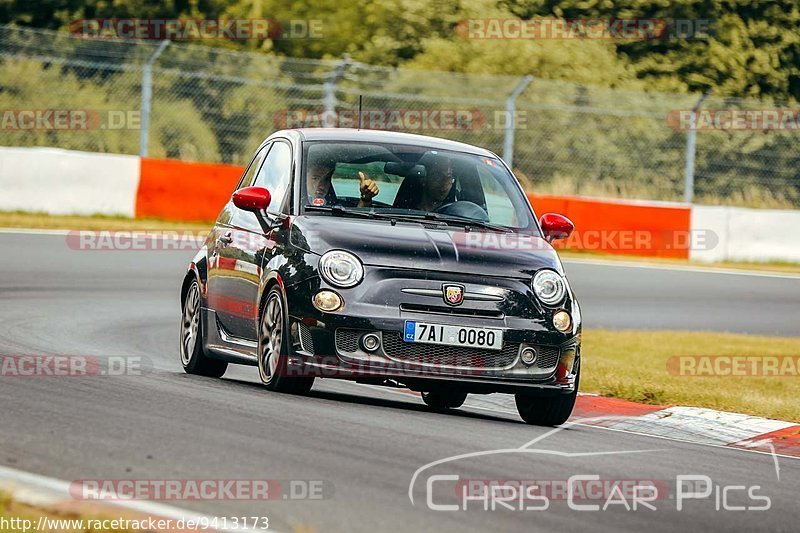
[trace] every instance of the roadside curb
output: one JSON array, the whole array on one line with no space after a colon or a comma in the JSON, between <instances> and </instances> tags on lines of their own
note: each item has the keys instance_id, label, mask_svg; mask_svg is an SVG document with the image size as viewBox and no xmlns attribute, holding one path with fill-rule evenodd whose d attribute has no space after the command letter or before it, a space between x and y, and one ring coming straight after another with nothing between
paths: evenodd
<instances>
[{"instance_id":1,"label":"roadside curb","mask_svg":"<svg viewBox=\"0 0 800 533\"><path fill-rule=\"evenodd\" d=\"M696 407L644 404L622 399L587 393L579 393L570 421L582 425L616 430L700 444L735 448L776 454L800 459L800 424L749 415ZM481 399L478 406L468 400L467 405L489 411L499 411L516 415L513 405L508 405L503 401L488 401ZM419 393L399 388L399 392L419 397Z\"/></svg>"},{"instance_id":2,"label":"roadside curb","mask_svg":"<svg viewBox=\"0 0 800 533\"><path fill-rule=\"evenodd\" d=\"M647 405L620 399L584 394L580 394L570 420L574 422L584 419L596 418L582 424L632 432L644 435L669 438L695 443L755 450L800 458L800 425L796 423L696 407ZM605 420L595 420L604 416L625 417Z\"/></svg>"},{"instance_id":3,"label":"roadside curb","mask_svg":"<svg viewBox=\"0 0 800 533\"><path fill-rule=\"evenodd\" d=\"M166 519L199 522L212 524L213 517L154 501L140 500L120 500L86 501L78 500L72 497L69 482L32 473L0 465L0 490L10 493L15 501L49 512L64 514L85 514L107 517L114 514L116 518L145 521L151 518L155 520ZM179 532L217 531L224 532L225 530L209 526L205 528L184 529L172 528L168 531ZM251 528L241 527L234 530L239 533L253 531Z\"/></svg>"}]
</instances>

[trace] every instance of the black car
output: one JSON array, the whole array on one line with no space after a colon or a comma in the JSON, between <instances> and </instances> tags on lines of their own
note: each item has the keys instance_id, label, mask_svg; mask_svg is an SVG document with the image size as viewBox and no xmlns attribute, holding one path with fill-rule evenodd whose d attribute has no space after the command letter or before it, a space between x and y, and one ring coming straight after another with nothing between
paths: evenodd
<instances>
[{"instance_id":1,"label":"black car","mask_svg":"<svg viewBox=\"0 0 800 533\"><path fill-rule=\"evenodd\" d=\"M222 377L229 363L257 365L262 382L272 391L308 393L316 377L350 379L359 382L404 387L420 392L425 403L435 409L458 408L470 393L514 393L521 418L530 424L553 425L566 421L573 408L579 384L581 325L580 310L550 240L569 236L573 224L563 216L545 213L538 222L520 185L500 158L488 150L436 138L382 131L335 129L279 130L262 143L201 249L189 266L182 288L181 360L186 373Z\"/></svg>"}]
</instances>

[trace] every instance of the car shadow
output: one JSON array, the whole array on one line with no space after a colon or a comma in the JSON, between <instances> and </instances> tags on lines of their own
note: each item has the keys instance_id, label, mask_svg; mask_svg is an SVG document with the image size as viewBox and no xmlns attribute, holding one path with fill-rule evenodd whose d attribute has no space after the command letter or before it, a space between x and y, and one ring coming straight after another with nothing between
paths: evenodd
<instances>
[{"instance_id":1,"label":"car shadow","mask_svg":"<svg viewBox=\"0 0 800 533\"><path fill-rule=\"evenodd\" d=\"M363 386L365 393L364 395L346 392L312 389L305 397L342 403L358 404L384 408L397 409L422 413L428 413L440 415L499 422L524 424L524 422L487 413L480 413L458 409L442 411L435 411L424 405L419 397L409 394L409 399L416 399L419 404L378 397L369 395L370 388ZM222 378L226 382L272 394L282 394L268 392L261 384L236 378Z\"/></svg>"}]
</instances>

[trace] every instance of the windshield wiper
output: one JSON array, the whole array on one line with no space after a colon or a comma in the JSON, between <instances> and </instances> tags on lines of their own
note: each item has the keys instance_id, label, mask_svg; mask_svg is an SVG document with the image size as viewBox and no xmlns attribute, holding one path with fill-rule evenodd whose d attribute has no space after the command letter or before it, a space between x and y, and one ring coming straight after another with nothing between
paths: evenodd
<instances>
[{"instance_id":1,"label":"windshield wiper","mask_svg":"<svg viewBox=\"0 0 800 533\"><path fill-rule=\"evenodd\" d=\"M357 211L348 209L340 205L326 206L305 205L304 208L307 211L312 211L329 212L333 215L340 216L350 216L362 218L375 218L375 213L368 211Z\"/></svg>"},{"instance_id":2,"label":"windshield wiper","mask_svg":"<svg viewBox=\"0 0 800 533\"><path fill-rule=\"evenodd\" d=\"M308 211L314 211L329 212L335 216L350 216L360 218L364 218L384 220L390 220L393 226L397 220L402 220L404 216L398 216L393 214L381 213L376 212L373 210L368 211L352 210L340 205L326 206L319 206L307 205L303 208ZM412 220L415 222L419 222L419 220Z\"/></svg>"},{"instance_id":3,"label":"windshield wiper","mask_svg":"<svg viewBox=\"0 0 800 533\"><path fill-rule=\"evenodd\" d=\"M337 216L386 220L390 221L393 227L399 221L409 222L423 224L428 220L431 220L447 227L450 224L445 220L433 219L424 215L384 213L380 213L373 210L368 211L352 210L340 205L324 206L304 205L305 211L312 211L329 212L333 216Z\"/></svg>"},{"instance_id":4,"label":"windshield wiper","mask_svg":"<svg viewBox=\"0 0 800 533\"><path fill-rule=\"evenodd\" d=\"M513 230L507 227L475 219L450 215L445 215L438 213L429 212L424 214L415 214L401 215L401 218L405 217L430 220L447 224L455 224L465 226L468 230L472 227L477 227L490 230L507 233Z\"/></svg>"},{"instance_id":5,"label":"windshield wiper","mask_svg":"<svg viewBox=\"0 0 800 533\"><path fill-rule=\"evenodd\" d=\"M408 221L421 223L424 219L440 223L446 225L459 225L464 226L468 229L474 227L507 233L512 231L510 228L474 219L436 213L426 213L422 214L408 213L380 213L373 210L368 211L352 210L340 205L324 206L305 205L304 209L308 211L313 211L328 212L335 216L350 216L354 217L387 220L394 221Z\"/></svg>"}]
</instances>

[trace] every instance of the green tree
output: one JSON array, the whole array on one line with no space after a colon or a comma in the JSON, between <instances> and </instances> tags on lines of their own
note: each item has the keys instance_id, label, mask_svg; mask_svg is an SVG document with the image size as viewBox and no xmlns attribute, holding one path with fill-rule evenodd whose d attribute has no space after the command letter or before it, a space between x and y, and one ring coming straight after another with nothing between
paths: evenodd
<instances>
[{"instance_id":1,"label":"green tree","mask_svg":"<svg viewBox=\"0 0 800 533\"><path fill-rule=\"evenodd\" d=\"M621 41L616 43L618 54L631 61L639 77L647 81L650 87L662 89L677 89L700 92L712 89L715 94L748 97L767 97L800 100L800 6L796 0L681 0L677 2L664 2L660 0L628 0L614 3L602 0L500 0L502 5L521 18L554 16L568 18L666 19L710 22L709 36L697 35L693 38L668 38L655 40Z\"/></svg>"},{"instance_id":2,"label":"green tree","mask_svg":"<svg viewBox=\"0 0 800 533\"><path fill-rule=\"evenodd\" d=\"M92 18L133 18L216 17L230 2L226 0L57 0L0 0L0 23L12 23L25 26L53 29L68 27L71 22L77 19Z\"/></svg>"},{"instance_id":3,"label":"green tree","mask_svg":"<svg viewBox=\"0 0 800 533\"><path fill-rule=\"evenodd\" d=\"M134 154L139 152L139 122L129 114L139 110L138 75L120 74L107 78L82 78L69 71L34 60L5 60L3 64L4 77L0 82L0 108L12 112L18 110L60 110L85 111L89 117L86 129L10 129L4 132L6 144L16 146L47 146L95 152ZM219 158L217 144L213 133L187 99L175 98L167 102L155 101L149 148L151 156L198 160L215 160ZM101 127L111 125L109 114L125 114L126 120L122 127Z\"/></svg>"}]
</instances>

